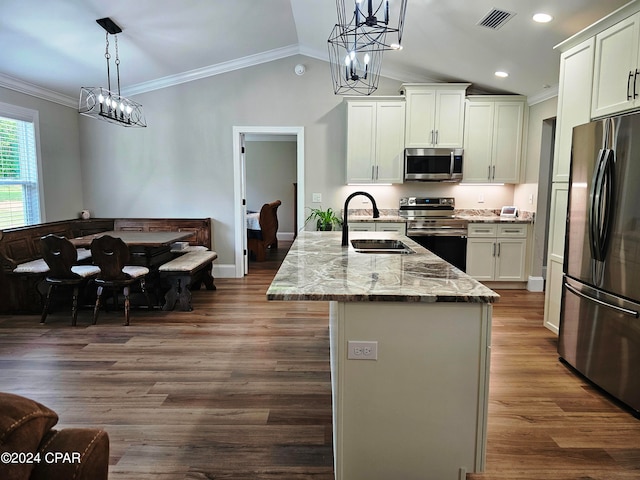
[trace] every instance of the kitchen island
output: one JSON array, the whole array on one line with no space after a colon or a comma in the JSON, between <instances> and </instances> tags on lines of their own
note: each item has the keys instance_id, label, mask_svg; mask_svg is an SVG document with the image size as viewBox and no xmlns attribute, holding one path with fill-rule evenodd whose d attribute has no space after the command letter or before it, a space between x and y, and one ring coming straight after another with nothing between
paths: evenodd
<instances>
[{"instance_id":1,"label":"kitchen island","mask_svg":"<svg viewBox=\"0 0 640 480\"><path fill-rule=\"evenodd\" d=\"M478 472L484 470L491 325L491 303L500 298L497 294L403 235L387 232L352 232L350 238L380 238L400 240L415 253L360 253L351 246L340 247L340 232L300 232L267 292L268 300L330 302L330 344L333 409L333 430L335 475L337 480L414 479L462 480L468 472Z\"/></svg>"}]
</instances>

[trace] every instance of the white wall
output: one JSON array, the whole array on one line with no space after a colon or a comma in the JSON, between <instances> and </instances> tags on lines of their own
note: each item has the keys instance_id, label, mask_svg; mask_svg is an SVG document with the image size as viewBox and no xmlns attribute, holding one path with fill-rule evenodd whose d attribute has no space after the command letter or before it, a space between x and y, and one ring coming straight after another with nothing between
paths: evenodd
<instances>
[{"instance_id":1,"label":"white wall","mask_svg":"<svg viewBox=\"0 0 640 480\"><path fill-rule=\"evenodd\" d=\"M542 165L544 172L550 172L553 156L549 149L553 147L553 143L543 146L543 129L544 121L556 117L557 109L557 96L529 107L529 121L528 134L524 162L524 182L516 187L514 193L514 203L524 209L536 212L536 220L534 225L533 236L531 275L535 277L541 277L544 263L546 259L545 250L547 239L548 198L549 186L548 179L539 184L539 173ZM533 200L529 204L529 198Z\"/></svg>"},{"instance_id":2,"label":"white wall","mask_svg":"<svg viewBox=\"0 0 640 480\"><path fill-rule=\"evenodd\" d=\"M78 127L78 114L77 110L8 89L0 87L0 102L6 103L39 111L39 129L44 208L42 222L77 218L83 208L83 185L82 181Z\"/></svg>"},{"instance_id":3,"label":"white wall","mask_svg":"<svg viewBox=\"0 0 640 480\"><path fill-rule=\"evenodd\" d=\"M246 188L247 210L260 211L263 204L280 199L282 203L278 210L279 235L288 233L291 240L295 231L294 226L294 211L295 195L294 184L296 180L297 145L296 141L245 141Z\"/></svg>"}]
</instances>

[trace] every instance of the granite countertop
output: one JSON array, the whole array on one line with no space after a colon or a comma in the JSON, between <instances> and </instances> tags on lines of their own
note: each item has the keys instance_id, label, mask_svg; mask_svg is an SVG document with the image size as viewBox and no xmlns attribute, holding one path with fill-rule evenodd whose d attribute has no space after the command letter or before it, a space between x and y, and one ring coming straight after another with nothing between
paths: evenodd
<instances>
[{"instance_id":1,"label":"granite countertop","mask_svg":"<svg viewBox=\"0 0 640 480\"><path fill-rule=\"evenodd\" d=\"M350 240L360 238L386 238L399 239L416 252L412 254L374 254L358 253L351 247L341 247L341 232L319 232L301 231L267 291L267 300L324 301L357 302L362 301L493 303L498 300L499 295L403 235L390 232L350 232Z\"/></svg>"}]
</instances>

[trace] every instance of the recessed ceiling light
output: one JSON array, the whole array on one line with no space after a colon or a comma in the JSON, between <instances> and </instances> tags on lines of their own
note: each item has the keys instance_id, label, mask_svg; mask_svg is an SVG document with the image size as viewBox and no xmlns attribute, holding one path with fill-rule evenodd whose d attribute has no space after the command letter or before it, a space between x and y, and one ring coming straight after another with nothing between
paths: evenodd
<instances>
[{"instance_id":1,"label":"recessed ceiling light","mask_svg":"<svg viewBox=\"0 0 640 480\"><path fill-rule=\"evenodd\" d=\"M510 75L506 72L502 71L496 71L495 74L495 76L502 78L505 78L509 76Z\"/></svg>"},{"instance_id":2,"label":"recessed ceiling light","mask_svg":"<svg viewBox=\"0 0 640 480\"><path fill-rule=\"evenodd\" d=\"M551 15L543 13L535 13L537 14L533 15L533 19L535 22L542 23L547 23L554 19Z\"/></svg>"}]
</instances>

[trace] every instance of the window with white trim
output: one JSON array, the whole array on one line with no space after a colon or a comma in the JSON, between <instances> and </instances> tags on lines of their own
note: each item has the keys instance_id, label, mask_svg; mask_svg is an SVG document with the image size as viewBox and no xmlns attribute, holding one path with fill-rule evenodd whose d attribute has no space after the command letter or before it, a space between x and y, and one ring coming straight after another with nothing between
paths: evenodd
<instances>
[{"instance_id":1,"label":"window with white trim","mask_svg":"<svg viewBox=\"0 0 640 480\"><path fill-rule=\"evenodd\" d=\"M41 223L38 169L37 126L38 112L0 103L0 230L3 229Z\"/></svg>"}]
</instances>

